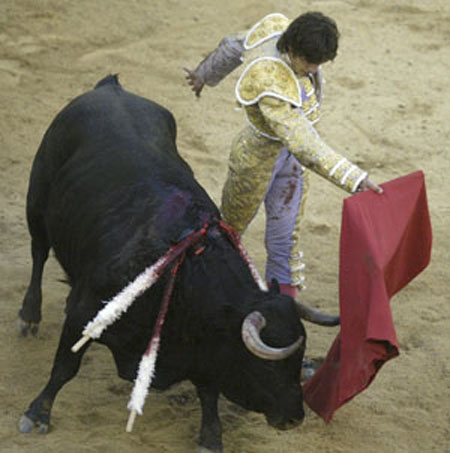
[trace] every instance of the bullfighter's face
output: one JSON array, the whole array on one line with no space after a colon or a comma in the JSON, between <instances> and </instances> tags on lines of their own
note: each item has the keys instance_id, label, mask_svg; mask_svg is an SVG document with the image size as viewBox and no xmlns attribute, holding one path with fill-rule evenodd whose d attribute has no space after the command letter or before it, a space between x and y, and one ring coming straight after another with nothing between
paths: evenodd
<instances>
[{"instance_id":1,"label":"bullfighter's face","mask_svg":"<svg viewBox=\"0 0 450 453\"><path fill-rule=\"evenodd\" d=\"M319 67L319 64L311 63L309 62L303 57L295 55L291 50L288 53L291 64L291 66L295 73L299 76L305 76L311 73L316 73Z\"/></svg>"}]
</instances>

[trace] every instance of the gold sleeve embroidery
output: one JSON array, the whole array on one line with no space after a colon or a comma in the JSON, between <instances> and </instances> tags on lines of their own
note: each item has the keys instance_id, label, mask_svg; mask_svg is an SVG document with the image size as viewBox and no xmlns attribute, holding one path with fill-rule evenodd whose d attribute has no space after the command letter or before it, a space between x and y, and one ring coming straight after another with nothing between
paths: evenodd
<instances>
[{"instance_id":1,"label":"gold sleeve embroidery","mask_svg":"<svg viewBox=\"0 0 450 453\"><path fill-rule=\"evenodd\" d=\"M305 116L287 102L267 96L260 100L259 107L267 123L273 132L302 164L306 167L349 192L355 192L362 180L366 177L367 173L328 146L321 138Z\"/></svg>"}]
</instances>

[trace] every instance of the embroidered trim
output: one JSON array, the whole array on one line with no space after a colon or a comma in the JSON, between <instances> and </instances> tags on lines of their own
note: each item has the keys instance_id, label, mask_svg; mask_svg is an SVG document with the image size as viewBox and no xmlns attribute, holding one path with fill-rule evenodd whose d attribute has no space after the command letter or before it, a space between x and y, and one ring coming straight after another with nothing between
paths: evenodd
<instances>
[{"instance_id":1,"label":"embroidered trim","mask_svg":"<svg viewBox=\"0 0 450 453\"><path fill-rule=\"evenodd\" d=\"M300 84L298 80L295 75L294 71L289 67L289 65L282 60L278 58L272 57L261 57L252 61L245 69L241 75L236 85L235 90L235 94L237 99L239 103L245 106L253 105L259 102L263 97L268 96L274 97L290 103L296 107L302 107L301 94L301 89ZM273 92L265 91L261 93L255 98L250 101L245 101L241 96L239 92L239 88L242 81L244 77L252 66L257 63L264 60L276 61L281 64L286 68L293 78L294 83L296 84L298 97L299 101L296 101L287 97Z\"/></svg>"},{"instance_id":2,"label":"embroidered trim","mask_svg":"<svg viewBox=\"0 0 450 453\"><path fill-rule=\"evenodd\" d=\"M301 276L299 279L295 280L292 284L293 286L297 286L303 283L306 279L306 277L305 276ZM304 288L306 288L305 286Z\"/></svg>"},{"instance_id":3,"label":"embroidered trim","mask_svg":"<svg viewBox=\"0 0 450 453\"><path fill-rule=\"evenodd\" d=\"M301 270L305 269L306 265L305 263L301 263L300 265L296 266L291 269L291 272L301 271Z\"/></svg>"},{"instance_id":4,"label":"embroidered trim","mask_svg":"<svg viewBox=\"0 0 450 453\"><path fill-rule=\"evenodd\" d=\"M272 136L261 131L252 123L248 117L247 115L246 117L247 121L251 128L258 134L268 139L281 142L281 139L277 137L273 136Z\"/></svg>"},{"instance_id":5,"label":"embroidered trim","mask_svg":"<svg viewBox=\"0 0 450 453\"><path fill-rule=\"evenodd\" d=\"M347 162L347 160L346 158L342 158L341 160L337 162L333 168L331 170L329 174L330 177L332 177L337 170L346 162Z\"/></svg>"},{"instance_id":6,"label":"embroidered trim","mask_svg":"<svg viewBox=\"0 0 450 453\"><path fill-rule=\"evenodd\" d=\"M266 36L255 43L249 46L247 43L252 34L267 18L272 17L280 17L289 21L289 19L284 15L280 13L272 13L265 16L250 29L246 35L244 42L244 49L248 50L252 49L272 38L283 33L283 31L275 32Z\"/></svg>"},{"instance_id":7,"label":"embroidered trim","mask_svg":"<svg viewBox=\"0 0 450 453\"><path fill-rule=\"evenodd\" d=\"M319 104L317 103L306 112L301 112L306 116L307 116L314 112L319 108ZM312 121L310 120L308 120L312 123L317 121L317 119Z\"/></svg>"},{"instance_id":8,"label":"embroidered trim","mask_svg":"<svg viewBox=\"0 0 450 453\"><path fill-rule=\"evenodd\" d=\"M356 192L356 191L363 180L368 176L368 172L363 172L361 176L357 179L352 189L352 192Z\"/></svg>"},{"instance_id":9,"label":"embroidered trim","mask_svg":"<svg viewBox=\"0 0 450 453\"><path fill-rule=\"evenodd\" d=\"M277 32L275 32L266 36L250 46L248 46L244 41L244 49L246 50L250 50L258 46L263 43L268 41L273 38L279 36L280 36L284 33L281 31Z\"/></svg>"},{"instance_id":10,"label":"embroidered trim","mask_svg":"<svg viewBox=\"0 0 450 453\"><path fill-rule=\"evenodd\" d=\"M345 183L345 182L350 174L359 167L353 164L345 173L342 178L340 182L343 186Z\"/></svg>"}]
</instances>

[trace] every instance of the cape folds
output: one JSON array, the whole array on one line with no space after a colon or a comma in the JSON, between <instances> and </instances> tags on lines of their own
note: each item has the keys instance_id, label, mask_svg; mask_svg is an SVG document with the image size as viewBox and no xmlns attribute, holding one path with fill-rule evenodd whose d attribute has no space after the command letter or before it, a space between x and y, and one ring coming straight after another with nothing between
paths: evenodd
<instances>
[{"instance_id":1,"label":"cape folds","mask_svg":"<svg viewBox=\"0 0 450 453\"><path fill-rule=\"evenodd\" d=\"M366 388L372 381L383 364L400 354L390 307L390 298L430 264L432 234L423 172L419 171L383 184L384 194L378 195L368 191L346 198L343 208L340 247L340 264L339 287L341 330L329 351L325 361L313 377L304 387L304 398L308 405L328 423L336 410Z\"/></svg>"}]
</instances>

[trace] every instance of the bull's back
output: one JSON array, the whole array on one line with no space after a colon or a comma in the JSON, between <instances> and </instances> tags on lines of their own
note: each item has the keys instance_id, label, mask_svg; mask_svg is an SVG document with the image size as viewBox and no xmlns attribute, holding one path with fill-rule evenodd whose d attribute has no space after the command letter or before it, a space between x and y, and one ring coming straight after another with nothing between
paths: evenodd
<instances>
[{"instance_id":1,"label":"bull's back","mask_svg":"<svg viewBox=\"0 0 450 453\"><path fill-rule=\"evenodd\" d=\"M59 113L47 131L35 160L30 183L30 193L40 192L45 204L46 219L51 243L60 262L71 277L88 263L95 268L101 262L109 261L124 253L127 243L136 245L146 239L149 252L158 255L182 227L183 215L188 213L192 201L210 211L216 209L207 195L194 179L190 168L181 158L176 149L176 127L174 118L168 110L151 101L125 91L114 76L110 76L98 83L95 89L75 99ZM163 213L166 207L175 214L167 216Z\"/></svg>"},{"instance_id":2,"label":"bull's back","mask_svg":"<svg viewBox=\"0 0 450 453\"><path fill-rule=\"evenodd\" d=\"M78 151L87 151L94 148L98 155L99 150L114 149L123 146L127 147L128 160L134 157L130 152L138 145L145 148L152 148L152 155L159 151L176 155L176 125L172 114L165 108L149 100L128 92L121 87L116 76L109 76L99 82L94 89L74 99L56 116L46 133L44 139L38 152L37 159L42 158L51 170L58 171ZM143 156L136 154L136 159Z\"/></svg>"}]
</instances>

